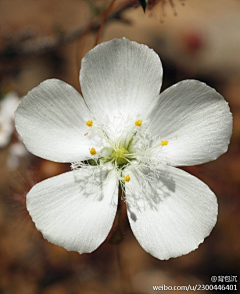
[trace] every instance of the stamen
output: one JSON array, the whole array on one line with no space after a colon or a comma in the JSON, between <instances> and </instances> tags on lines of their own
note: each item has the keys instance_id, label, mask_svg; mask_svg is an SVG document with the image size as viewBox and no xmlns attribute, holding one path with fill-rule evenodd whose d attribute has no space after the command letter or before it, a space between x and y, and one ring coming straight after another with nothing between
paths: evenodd
<instances>
[{"instance_id":1,"label":"stamen","mask_svg":"<svg viewBox=\"0 0 240 294\"><path fill-rule=\"evenodd\" d=\"M125 183L126 182L129 182L130 181L130 177L128 173L124 178Z\"/></svg>"},{"instance_id":2,"label":"stamen","mask_svg":"<svg viewBox=\"0 0 240 294\"><path fill-rule=\"evenodd\" d=\"M90 150L90 154L93 155L97 154L97 152L95 148L91 148Z\"/></svg>"},{"instance_id":3,"label":"stamen","mask_svg":"<svg viewBox=\"0 0 240 294\"><path fill-rule=\"evenodd\" d=\"M168 145L169 141L167 140L164 141L163 139L161 142L162 147L163 146L164 146Z\"/></svg>"},{"instance_id":4,"label":"stamen","mask_svg":"<svg viewBox=\"0 0 240 294\"><path fill-rule=\"evenodd\" d=\"M88 120L86 123L87 126L92 127L93 123L93 121L92 120Z\"/></svg>"},{"instance_id":5,"label":"stamen","mask_svg":"<svg viewBox=\"0 0 240 294\"><path fill-rule=\"evenodd\" d=\"M140 127L142 124L142 120L137 120L135 123L136 126Z\"/></svg>"}]
</instances>

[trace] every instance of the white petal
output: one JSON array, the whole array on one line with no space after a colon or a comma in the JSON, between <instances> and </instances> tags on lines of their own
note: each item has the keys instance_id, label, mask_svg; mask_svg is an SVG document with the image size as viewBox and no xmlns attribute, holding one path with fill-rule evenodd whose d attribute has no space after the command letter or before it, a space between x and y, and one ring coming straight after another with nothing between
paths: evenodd
<instances>
[{"instance_id":1,"label":"white petal","mask_svg":"<svg viewBox=\"0 0 240 294\"><path fill-rule=\"evenodd\" d=\"M17 131L23 138L24 143L29 151L36 155L53 161L66 162L80 161L89 158L89 148L93 147L91 143L84 134L87 130L86 121L92 118L89 111L84 102L80 94L71 86L59 80L53 79L45 81L28 93L19 106L15 113L15 119Z\"/></svg>"},{"instance_id":2,"label":"white petal","mask_svg":"<svg viewBox=\"0 0 240 294\"><path fill-rule=\"evenodd\" d=\"M40 230L45 238L49 241L55 244L63 247L71 251L77 251L80 253L91 252L97 248L106 238L112 226L116 212L118 191L116 178L113 171L109 172L99 168L88 167L90 168L83 168L77 171L67 173L48 179L34 186L27 195L27 208L38 230Z\"/></svg>"},{"instance_id":3,"label":"white petal","mask_svg":"<svg viewBox=\"0 0 240 294\"><path fill-rule=\"evenodd\" d=\"M126 192L128 211L128 216L132 230L140 244L147 252L160 259L168 259L172 257L177 257L188 253L197 248L210 233L216 222L217 216L217 202L216 197L210 189L201 181L187 173L177 168L165 166L154 172L146 169L139 172L134 172L128 171L131 179L126 185Z\"/></svg>"},{"instance_id":4,"label":"white petal","mask_svg":"<svg viewBox=\"0 0 240 294\"><path fill-rule=\"evenodd\" d=\"M123 38L121 39L115 39L101 44L89 51L83 59L80 74L80 80L82 92L85 100L89 108L102 123L107 125L120 123L118 119L122 120L122 126L125 120L132 119L132 120L143 119L143 118L151 104L155 104L159 94L162 80L162 66L158 55L152 50L145 45L141 45Z\"/></svg>"},{"instance_id":5,"label":"white petal","mask_svg":"<svg viewBox=\"0 0 240 294\"><path fill-rule=\"evenodd\" d=\"M232 132L232 116L227 103L221 95L212 88L201 82L193 80L187 80L178 83L166 90L160 95L160 99L158 104L150 117L151 121L150 128L153 134L160 140L169 140L168 145L163 147L160 156L166 161L172 165L192 165L204 163L217 158L227 150Z\"/></svg>"}]
</instances>

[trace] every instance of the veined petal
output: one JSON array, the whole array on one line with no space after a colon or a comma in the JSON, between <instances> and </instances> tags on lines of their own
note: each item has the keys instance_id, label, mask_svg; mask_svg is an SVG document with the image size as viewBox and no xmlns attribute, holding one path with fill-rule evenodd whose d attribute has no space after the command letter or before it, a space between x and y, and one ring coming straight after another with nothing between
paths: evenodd
<instances>
[{"instance_id":1,"label":"veined petal","mask_svg":"<svg viewBox=\"0 0 240 294\"><path fill-rule=\"evenodd\" d=\"M86 121L92 118L92 117L80 94L71 86L59 80L51 79L43 82L38 86L29 92L20 104L15 113L15 119L17 131L23 138L24 143L29 151L36 155L49 160L61 162L71 162L84 160L90 157L89 149L92 147L92 143L85 134L87 130Z\"/></svg>"},{"instance_id":2,"label":"veined petal","mask_svg":"<svg viewBox=\"0 0 240 294\"><path fill-rule=\"evenodd\" d=\"M133 120L141 119L145 116L150 105L157 103L159 93L162 81L162 66L158 55L152 50L145 45L141 45L135 42L130 41L127 39L123 38L121 39L115 39L101 44L89 51L83 59L80 74L80 80L82 92L86 103L101 123L109 126L116 125L119 131L119 125L124 128L124 120Z\"/></svg>"},{"instance_id":3,"label":"veined petal","mask_svg":"<svg viewBox=\"0 0 240 294\"><path fill-rule=\"evenodd\" d=\"M46 180L34 186L27 195L27 208L38 230L42 232L43 236L50 242L63 247L70 251L77 251L81 253L91 252L97 248L106 238L112 226L116 212L118 190L116 177L113 171L109 171L95 167L88 167L63 174Z\"/></svg>"},{"instance_id":4,"label":"veined petal","mask_svg":"<svg viewBox=\"0 0 240 294\"><path fill-rule=\"evenodd\" d=\"M174 167L163 166L158 170L140 169L128 170L131 180L126 183L126 196L128 212L128 216L133 233L142 247L148 252L159 259L168 259L172 257L177 257L188 253L197 248L210 233L216 222L218 206L216 198L212 191L201 181L187 173Z\"/></svg>"},{"instance_id":5,"label":"veined petal","mask_svg":"<svg viewBox=\"0 0 240 294\"><path fill-rule=\"evenodd\" d=\"M201 82L193 80L187 80L178 83L161 93L159 102L149 118L151 119L150 128L151 132L160 140L168 140L168 145L163 147L159 155L161 157L171 165L192 165L204 163L215 159L227 151L232 131L232 116L227 103L221 95L212 88Z\"/></svg>"}]
</instances>

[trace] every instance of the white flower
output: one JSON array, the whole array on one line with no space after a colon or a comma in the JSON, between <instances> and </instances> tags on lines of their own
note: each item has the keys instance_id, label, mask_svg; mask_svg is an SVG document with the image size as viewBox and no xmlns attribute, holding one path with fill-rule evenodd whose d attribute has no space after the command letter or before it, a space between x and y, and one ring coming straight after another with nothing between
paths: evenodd
<instances>
[{"instance_id":1,"label":"white flower","mask_svg":"<svg viewBox=\"0 0 240 294\"><path fill-rule=\"evenodd\" d=\"M14 121L13 123L14 116L14 112L19 104L20 100L18 96L15 92L10 92L1 100L0 105L0 148L7 146L11 139L12 134L14 130Z\"/></svg>"},{"instance_id":2,"label":"white flower","mask_svg":"<svg viewBox=\"0 0 240 294\"><path fill-rule=\"evenodd\" d=\"M34 186L27 195L27 208L36 226L50 242L81 253L93 251L105 240L113 224L117 206L119 184L125 190L128 216L132 231L143 248L152 255L160 259L180 256L194 250L210 233L216 222L217 216L217 201L215 195L204 183L174 166L194 165L214 160L227 150L232 130L232 117L228 105L222 96L213 89L199 81L191 80L182 81L159 94L162 78L162 67L158 55L146 46L122 38L103 43L90 50L83 59L80 74L81 87L84 98L71 86L59 80L54 79L45 81L28 93L16 111L16 127L29 151L40 157L54 161L72 163L72 171L46 180Z\"/></svg>"}]
</instances>

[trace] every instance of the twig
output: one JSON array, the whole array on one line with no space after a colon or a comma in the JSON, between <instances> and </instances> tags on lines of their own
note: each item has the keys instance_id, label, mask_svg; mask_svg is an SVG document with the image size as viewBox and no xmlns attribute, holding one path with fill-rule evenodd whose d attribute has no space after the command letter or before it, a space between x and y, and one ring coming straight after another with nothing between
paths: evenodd
<instances>
[{"instance_id":1,"label":"twig","mask_svg":"<svg viewBox=\"0 0 240 294\"><path fill-rule=\"evenodd\" d=\"M101 33L103 29L103 27L107 19L107 18L113 7L115 2L116 2L116 0L112 0L109 6L106 10L104 14L103 13L103 17L99 28L97 33L95 42L94 46L96 46L98 44L101 34Z\"/></svg>"},{"instance_id":2,"label":"twig","mask_svg":"<svg viewBox=\"0 0 240 294\"><path fill-rule=\"evenodd\" d=\"M3 58L11 56L34 55L39 55L48 53L54 51L64 44L71 43L85 34L89 32L94 32L98 31L101 26L102 22L98 20L96 21L90 21L84 25L70 32L63 34L58 37L43 37L31 42L30 41L26 42L19 42L9 43L4 49L0 51L0 58ZM131 24L130 21L122 17L122 13L137 4L133 1L129 1L122 6L116 11L109 16L104 22L109 23L113 21L119 21L126 24Z\"/></svg>"}]
</instances>

